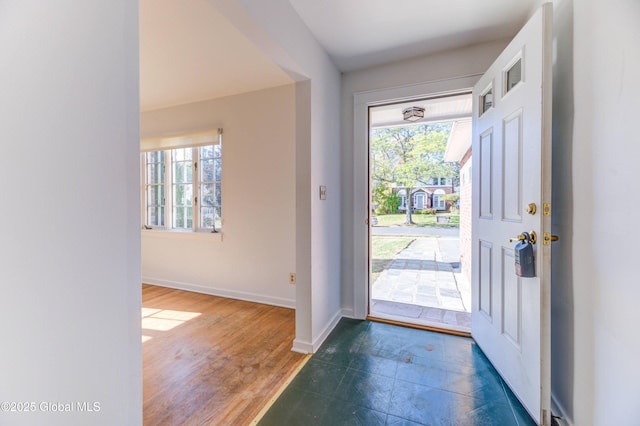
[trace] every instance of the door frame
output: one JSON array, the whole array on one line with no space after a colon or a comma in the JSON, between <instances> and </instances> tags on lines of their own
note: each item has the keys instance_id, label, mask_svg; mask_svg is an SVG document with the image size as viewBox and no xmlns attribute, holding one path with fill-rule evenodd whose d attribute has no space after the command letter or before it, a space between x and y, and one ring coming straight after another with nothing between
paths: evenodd
<instances>
[{"instance_id":1,"label":"door frame","mask_svg":"<svg viewBox=\"0 0 640 426\"><path fill-rule=\"evenodd\" d=\"M463 93L469 93L482 75L481 73L465 76L391 88L354 93L354 162L353 166L354 190L352 221L354 230L353 261L352 265L354 277L353 296L354 304L353 317L357 319L365 319L369 312L369 276L370 266L369 255L370 251L369 226L370 213L369 208L370 189L369 180L369 108L375 106L391 103L396 103L438 96L447 96Z\"/></svg>"}]
</instances>

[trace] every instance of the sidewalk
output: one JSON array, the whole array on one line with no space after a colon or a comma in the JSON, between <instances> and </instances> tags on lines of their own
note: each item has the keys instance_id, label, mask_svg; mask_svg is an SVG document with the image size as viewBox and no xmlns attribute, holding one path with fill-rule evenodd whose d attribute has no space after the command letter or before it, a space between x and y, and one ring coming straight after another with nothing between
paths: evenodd
<instances>
[{"instance_id":1,"label":"sidewalk","mask_svg":"<svg viewBox=\"0 0 640 426\"><path fill-rule=\"evenodd\" d=\"M459 267L459 243L457 238L417 236L415 240L405 249L396 255L372 286L372 315L378 315L406 318L412 322L437 323L455 326L464 329L470 328L471 293L469 284L454 266Z\"/></svg>"}]
</instances>

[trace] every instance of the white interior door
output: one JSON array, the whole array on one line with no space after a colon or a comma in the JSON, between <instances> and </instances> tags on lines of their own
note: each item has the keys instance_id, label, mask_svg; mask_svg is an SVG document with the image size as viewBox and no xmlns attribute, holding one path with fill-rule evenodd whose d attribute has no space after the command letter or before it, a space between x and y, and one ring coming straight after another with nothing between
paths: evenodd
<instances>
[{"instance_id":1,"label":"white interior door","mask_svg":"<svg viewBox=\"0 0 640 426\"><path fill-rule=\"evenodd\" d=\"M544 232L550 232L550 212L551 188L551 41L552 4L545 4L528 22L474 87L473 138L472 148L473 168L472 273L472 336L538 424L550 425L550 244L543 241ZM514 245L509 239L522 233L535 231L539 241L534 245L535 265L535 278L516 277L514 263ZM535 203L536 211L526 208Z\"/></svg>"}]
</instances>

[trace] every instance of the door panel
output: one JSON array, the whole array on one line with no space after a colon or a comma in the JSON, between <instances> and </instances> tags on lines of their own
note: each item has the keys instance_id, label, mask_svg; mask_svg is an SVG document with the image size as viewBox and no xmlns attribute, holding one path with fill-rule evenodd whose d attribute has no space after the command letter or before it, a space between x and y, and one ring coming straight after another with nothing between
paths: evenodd
<instances>
[{"instance_id":1,"label":"door panel","mask_svg":"<svg viewBox=\"0 0 640 426\"><path fill-rule=\"evenodd\" d=\"M486 219L492 219L492 180L493 170L492 166L493 138L493 129L489 128L480 137L479 157L477 156L479 164L480 175L479 179L474 180L479 183L480 189L480 197L479 199L480 205L479 209L481 218Z\"/></svg>"},{"instance_id":2,"label":"door panel","mask_svg":"<svg viewBox=\"0 0 640 426\"><path fill-rule=\"evenodd\" d=\"M478 273L479 279L479 301L478 305L480 310L487 318L490 322L492 315L492 301L493 297L492 286L492 244L485 241L479 241L480 248L478 257L479 259L479 269Z\"/></svg>"},{"instance_id":3,"label":"door panel","mask_svg":"<svg viewBox=\"0 0 640 426\"><path fill-rule=\"evenodd\" d=\"M522 118L522 109L518 111L505 119L503 127L504 140L503 147L503 192L502 196L503 202L503 220L507 220L515 222L521 223L522 219L521 215L522 209L522 198L521 194L522 188L522 128L521 124Z\"/></svg>"},{"instance_id":4,"label":"door panel","mask_svg":"<svg viewBox=\"0 0 640 426\"><path fill-rule=\"evenodd\" d=\"M521 279L514 274L512 266L515 262L513 250L504 248L502 250L502 293L504 299L502 305L504 306L502 322L503 334L512 341L513 344L519 349L521 342L521 306L522 302L520 290L521 284Z\"/></svg>"},{"instance_id":5,"label":"door panel","mask_svg":"<svg viewBox=\"0 0 640 426\"><path fill-rule=\"evenodd\" d=\"M541 424L550 424L550 357L549 302L550 246L542 243L543 232L550 231L550 217L543 214L542 204L550 202L551 84L551 38L552 4L545 4L528 22L479 81L473 91L474 101L472 159L477 164L473 166L472 283L472 335L499 372L535 420ZM536 277L522 278L515 275L514 243L509 239L533 230L540 237L534 248ZM526 213L526 205L534 202L538 208L534 214Z\"/></svg>"}]
</instances>

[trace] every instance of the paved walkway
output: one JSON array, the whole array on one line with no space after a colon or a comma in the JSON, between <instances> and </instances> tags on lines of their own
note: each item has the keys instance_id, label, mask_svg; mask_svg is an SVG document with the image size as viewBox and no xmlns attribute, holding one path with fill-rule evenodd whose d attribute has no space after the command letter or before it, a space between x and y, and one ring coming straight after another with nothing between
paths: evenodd
<instances>
[{"instance_id":1,"label":"paved walkway","mask_svg":"<svg viewBox=\"0 0 640 426\"><path fill-rule=\"evenodd\" d=\"M380 314L398 317L410 318L413 322L438 323L457 326L463 329L470 327L470 318L471 298L470 285L459 271L459 239L455 237L432 237L416 236L414 241L394 258L381 273L372 286L372 315Z\"/></svg>"}]
</instances>

